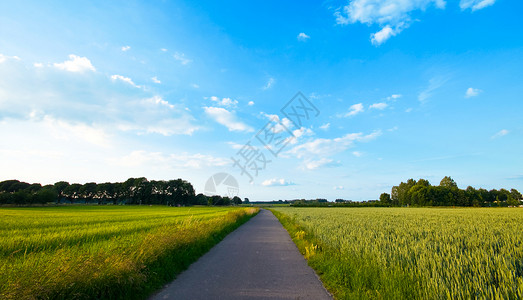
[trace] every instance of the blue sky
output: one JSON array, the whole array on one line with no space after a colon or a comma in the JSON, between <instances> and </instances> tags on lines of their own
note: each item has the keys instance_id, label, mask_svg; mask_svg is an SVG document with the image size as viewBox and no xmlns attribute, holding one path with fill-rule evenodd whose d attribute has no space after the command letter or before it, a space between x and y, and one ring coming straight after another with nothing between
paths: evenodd
<instances>
[{"instance_id":1,"label":"blue sky","mask_svg":"<svg viewBox=\"0 0 523 300\"><path fill-rule=\"evenodd\" d=\"M86 3L55 1L20 1L0 4L0 180L17 179L32 182L51 183L61 180L80 183L114 181L144 176L150 179L186 178L202 193L207 179L217 172L228 172L240 182L240 196L256 200L315 198L364 200L375 199L402 180L424 178L437 185L443 176L451 175L462 189L469 185L479 188L523 188L523 121L523 38L522 1L506 0L348 0L319 2L239 1L93 1ZM254 137L271 120L289 129L293 136L276 157ZM280 110L299 91L320 111L296 127ZM251 179L232 163L248 142L269 161Z\"/></svg>"}]
</instances>

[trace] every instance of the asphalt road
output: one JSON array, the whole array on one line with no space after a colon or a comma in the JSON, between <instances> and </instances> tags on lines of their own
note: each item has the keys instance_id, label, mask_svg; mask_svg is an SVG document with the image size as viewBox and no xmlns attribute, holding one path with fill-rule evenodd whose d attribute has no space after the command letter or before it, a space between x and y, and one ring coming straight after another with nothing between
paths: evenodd
<instances>
[{"instance_id":1,"label":"asphalt road","mask_svg":"<svg viewBox=\"0 0 523 300\"><path fill-rule=\"evenodd\" d=\"M287 232L272 213L266 210L261 210L259 214L230 234L226 238L193 264L175 280L150 299L154 300L167 299L312 299L319 300L332 298L324 288L314 272L300 253Z\"/></svg>"}]
</instances>

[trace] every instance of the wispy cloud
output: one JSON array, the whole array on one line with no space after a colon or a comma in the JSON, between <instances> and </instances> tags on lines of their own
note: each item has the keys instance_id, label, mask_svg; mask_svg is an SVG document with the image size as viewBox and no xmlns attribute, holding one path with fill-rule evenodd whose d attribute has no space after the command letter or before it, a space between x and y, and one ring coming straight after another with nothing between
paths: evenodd
<instances>
[{"instance_id":1,"label":"wispy cloud","mask_svg":"<svg viewBox=\"0 0 523 300\"><path fill-rule=\"evenodd\" d=\"M114 81L121 81L126 83L137 88L140 88L140 86L135 84L132 80L133 79L120 75L112 75L111 78Z\"/></svg>"},{"instance_id":2,"label":"wispy cloud","mask_svg":"<svg viewBox=\"0 0 523 300\"><path fill-rule=\"evenodd\" d=\"M131 49L131 47L127 45L128 46L123 46L121 47L121 51L125 52Z\"/></svg>"},{"instance_id":3,"label":"wispy cloud","mask_svg":"<svg viewBox=\"0 0 523 300\"><path fill-rule=\"evenodd\" d=\"M327 158L313 159L309 158L309 159L304 160L303 167L304 169L309 170L315 170L321 168L329 168L341 166L341 163L338 161L334 161L333 159Z\"/></svg>"},{"instance_id":4,"label":"wispy cloud","mask_svg":"<svg viewBox=\"0 0 523 300\"><path fill-rule=\"evenodd\" d=\"M333 189L336 190L342 190L345 188L341 185L337 185L339 186L334 186Z\"/></svg>"},{"instance_id":5,"label":"wispy cloud","mask_svg":"<svg viewBox=\"0 0 523 300\"><path fill-rule=\"evenodd\" d=\"M492 139L499 138L505 136L509 134L509 131L507 129L503 129L501 130L491 137Z\"/></svg>"},{"instance_id":6,"label":"wispy cloud","mask_svg":"<svg viewBox=\"0 0 523 300\"><path fill-rule=\"evenodd\" d=\"M309 38L311 37L306 34L302 32L298 34L297 39L300 41L305 41L309 39L311 39Z\"/></svg>"},{"instance_id":7,"label":"wispy cloud","mask_svg":"<svg viewBox=\"0 0 523 300\"><path fill-rule=\"evenodd\" d=\"M54 67L58 68L59 69L71 72L79 72L92 71L96 71L95 67L94 67L89 59L85 57L82 57L73 54L69 55L70 60L62 62L63 63L54 63Z\"/></svg>"},{"instance_id":8,"label":"wispy cloud","mask_svg":"<svg viewBox=\"0 0 523 300\"><path fill-rule=\"evenodd\" d=\"M388 104L383 102L379 103L375 103L371 105L370 105L369 109L373 109L382 110L388 107Z\"/></svg>"},{"instance_id":9,"label":"wispy cloud","mask_svg":"<svg viewBox=\"0 0 523 300\"><path fill-rule=\"evenodd\" d=\"M329 156L344 151L353 145L355 141L362 142L366 142L377 138L382 134L381 130L377 130L365 136L363 133L350 133L340 137L332 139L318 138L295 147L288 152L294 154L299 158L315 156Z\"/></svg>"},{"instance_id":10,"label":"wispy cloud","mask_svg":"<svg viewBox=\"0 0 523 300\"><path fill-rule=\"evenodd\" d=\"M186 57L184 53L176 52L173 55L174 59L180 62L182 65L186 65L192 62L192 60Z\"/></svg>"},{"instance_id":11,"label":"wispy cloud","mask_svg":"<svg viewBox=\"0 0 523 300\"><path fill-rule=\"evenodd\" d=\"M414 22L420 19L410 17L412 14L418 11L424 12L432 7L439 9L445 9L447 2L446 0L350 0L348 4L338 9L334 12L335 19L337 24L342 25L353 24L358 22L369 25L378 24L380 28L377 32L370 34L371 43L378 46L384 43L392 37L397 35L407 28ZM459 4L461 10L465 10L469 9L473 11L479 10L494 4L497 0L461 0Z\"/></svg>"},{"instance_id":12,"label":"wispy cloud","mask_svg":"<svg viewBox=\"0 0 523 300\"><path fill-rule=\"evenodd\" d=\"M474 11L479 10L492 5L497 1L495 0L461 0L460 3L460 7L462 10L471 9L474 13Z\"/></svg>"},{"instance_id":13,"label":"wispy cloud","mask_svg":"<svg viewBox=\"0 0 523 300\"><path fill-rule=\"evenodd\" d=\"M220 124L228 128L229 131L236 131L251 132L255 130L253 128L238 120L234 113L229 111L224 108L218 107L203 107L206 114Z\"/></svg>"},{"instance_id":14,"label":"wispy cloud","mask_svg":"<svg viewBox=\"0 0 523 300\"><path fill-rule=\"evenodd\" d=\"M223 98L221 99L215 96L210 96L209 99L214 102L221 106L228 107L233 107L237 105L238 103L238 101L230 98Z\"/></svg>"},{"instance_id":15,"label":"wispy cloud","mask_svg":"<svg viewBox=\"0 0 523 300\"><path fill-rule=\"evenodd\" d=\"M272 78L269 78L266 84L263 88L265 90L270 89L273 85L275 83L275 79L271 77Z\"/></svg>"},{"instance_id":16,"label":"wispy cloud","mask_svg":"<svg viewBox=\"0 0 523 300\"><path fill-rule=\"evenodd\" d=\"M319 128L323 130L325 130L329 129L330 125L330 123L326 123L322 125L319 127Z\"/></svg>"},{"instance_id":17,"label":"wispy cloud","mask_svg":"<svg viewBox=\"0 0 523 300\"><path fill-rule=\"evenodd\" d=\"M355 104L351 106L350 105L349 111L343 116L347 117L350 117L355 115L364 111L364 107L362 103L357 103L359 104Z\"/></svg>"},{"instance_id":18,"label":"wispy cloud","mask_svg":"<svg viewBox=\"0 0 523 300\"><path fill-rule=\"evenodd\" d=\"M400 94L394 94L386 98L386 100L391 101L395 101L395 100L400 98L403 96Z\"/></svg>"},{"instance_id":19,"label":"wispy cloud","mask_svg":"<svg viewBox=\"0 0 523 300\"><path fill-rule=\"evenodd\" d=\"M253 106L254 105L254 101L249 101L248 104L248 106Z\"/></svg>"},{"instance_id":20,"label":"wispy cloud","mask_svg":"<svg viewBox=\"0 0 523 300\"><path fill-rule=\"evenodd\" d=\"M0 63L2 63L8 60L8 59L12 59L18 61L22 60L17 56L10 56L4 55L0 53Z\"/></svg>"},{"instance_id":21,"label":"wispy cloud","mask_svg":"<svg viewBox=\"0 0 523 300\"><path fill-rule=\"evenodd\" d=\"M155 83L160 84L161 84L161 81L155 76L150 79Z\"/></svg>"},{"instance_id":22,"label":"wispy cloud","mask_svg":"<svg viewBox=\"0 0 523 300\"><path fill-rule=\"evenodd\" d=\"M116 165L126 167L135 167L152 165L163 166L169 168L180 168L199 169L218 166L219 167L230 164L230 160L225 158L215 157L211 155L202 154L200 153L192 154L185 152L178 154L165 154L161 152L150 152L142 150L136 150L120 158L111 160L111 162Z\"/></svg>"},{"instance_id":23,"label":"wispy cloud","mask_svg":"<svg viewBox=\"0 0 523 300\"><path fill-rule=\"evenodd\" d=\"M440 76L436 77L432 77L429 81L428 87L423 90L418 96L418 100L423 103L427 101L430 97L432 97L435 91L445 84L448 80L448 78Z\"/></svg>"},{"instance_id":24,"label":"wispy cloud","mask_svg":"<svg viewBox=\"0 0 523 300\"><path fill-rule=\"evenodd\" d=\"M261 184L264 186L287 186L294 185L296 184L292 182L284 179L282 178L271 178L273 179L268 179L262 182Z\"/></svg>"},{"instance_id":25,"label":"wispy cloud","mask_svg":"<svg viewBox=\"0 0 523 300\"><path fill-rule=\"evenodd\" d=\"M380 0L351 0L349 4L335 11L336 23L342 25L352 24L358 22L369 25L378 24L382 28L371 35L371 41L374 45L379 46L390 38L398 34L409 26L413 21L410 15L415 11L425 11L430 5L440 9L444 9L446 5L446 0L404 0L400 1Z\"/></svg>"},{"instance_id":26,"label":"wispy cloud","mask_svg":"<svg viewBox=\"0 0 523 300\"><path fill-rule=\"evenodd\" d=\"M470 88L467 89L465 93L465 98L469 98L477 96L482 92L482 90L470 87Z\"/></svg>"}]
</instances>

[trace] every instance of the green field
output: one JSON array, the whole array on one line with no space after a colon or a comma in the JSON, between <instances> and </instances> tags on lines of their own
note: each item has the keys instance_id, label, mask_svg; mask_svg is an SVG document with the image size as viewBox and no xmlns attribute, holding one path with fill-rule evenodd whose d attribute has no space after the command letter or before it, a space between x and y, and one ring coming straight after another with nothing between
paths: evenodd
<instances>
[{"instance_id":1,"label":"green field","mask_svg":"<svg viewBox=\"0 0 523 300\"><path fill-rule=\"evenodd\" d=\"M251 208L209 207L176 208L161 206L146 207L140 206L71 206L65 207L21 208L0 208L0 283L0 299L93 299L113 299L117 298L142 299L163 285L209 249L226 235L251 217L258 210Z\"/></svg>"},{"instance_id":2,"label":"green field","mask_svg":"<svg viewBox=\"0 0 523 300\"><path fill-rule=\"evenodd\" d=\"M371 298L398 299L523 299L523 209L513 208L462 208L458 209L442 208L296 208L272 208L272 210L290 233L296 243L311 265L319 274L326 287L339 299Z\"/></svg>"}]
</instances>

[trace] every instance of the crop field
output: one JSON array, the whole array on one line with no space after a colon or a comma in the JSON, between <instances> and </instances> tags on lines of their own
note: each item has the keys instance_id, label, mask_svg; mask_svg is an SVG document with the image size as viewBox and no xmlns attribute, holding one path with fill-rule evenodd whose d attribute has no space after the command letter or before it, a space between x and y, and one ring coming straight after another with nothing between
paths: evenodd
<instances>
[{"instance_id":1,"label":"crop field","mask_svg":"<svg viewBox=\"0 0 523 300\"><path fill-rule=\"evenodd\" d=\"M113 299L117 298L142 299L173 278L225 236L257 212L256 208L231 208L197 207L189 208L122 206L72 206L68 207L22 208L0 208L0 285L0 299Z\"/></svg>"},{"instance_id":2,"label":"crop field","mask_svg":"<svg viewBox=\"0 0 523 300\"><path fill-rule=\"evenodd\" d=\"M513 208L463 208L459 209L443 208L294 208L271 208L284 225L302 253L308 258L310 264L319 274L326 287L339 299L370 298L397 299L523 299L523 209Z\"/></svg>"}]
</instances>

